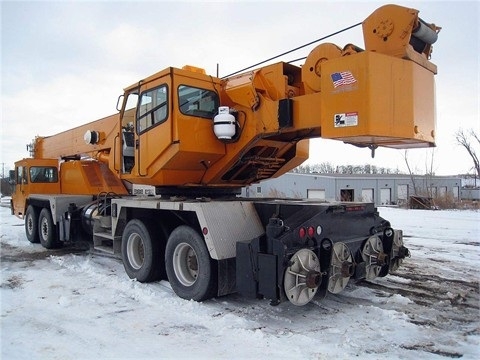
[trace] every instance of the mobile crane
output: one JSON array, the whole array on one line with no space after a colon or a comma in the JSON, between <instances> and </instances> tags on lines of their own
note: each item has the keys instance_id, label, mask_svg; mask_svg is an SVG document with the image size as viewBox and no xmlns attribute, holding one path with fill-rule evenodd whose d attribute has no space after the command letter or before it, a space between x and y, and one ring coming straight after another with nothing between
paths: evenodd
<instances>
[{"instance_id":1,"label":"mobile crane","mask_svg":"<svg viewBox=\"0 0 480 360\"><path fill-rule=\"evenodd\" d=\"M376 10L362 24L366 49L350 44L342 48L330 43L320 44L312 50L301 67L281 62L222 78L207 75L204 70L191 66L164 69L126 88L117 105L118 113L52 136L36 137L28 146L30 157L16 162L13 175L16 186L12 201L12 214L25 219L26 239L52 249L87 234L95 249L121 255L126 273L142 283L167 278L177 296L198 301L235 292L254 298L267 298L275 305L286 299L296 305L305 305L314 297L342 291L350 279L370 279L393 272L410 253L402 241L402 231L392 229L389 222L380 217L373 204L350 202L333 203L293 199L251 199L238 196L242 187L286 173L308 159L308 139L321 137L369 148L386 147L403 149L435 146L434 76L438 69L429 59L440 28L420 19L417 10L387 4ZM133 184L155 186L154 196L135 196L132 192Z\"/></svg>"}]
</instances>

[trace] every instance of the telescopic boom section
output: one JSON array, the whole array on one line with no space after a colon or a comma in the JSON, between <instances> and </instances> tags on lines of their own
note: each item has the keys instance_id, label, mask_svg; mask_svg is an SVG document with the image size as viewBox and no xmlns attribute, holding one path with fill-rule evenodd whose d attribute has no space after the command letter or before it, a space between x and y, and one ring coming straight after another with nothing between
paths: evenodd
<instances>
[{"instance_id":1,"label":"telescopic boom section","mask_svg":"<svg viewBox=\"0 0 480 360\"><path fill-rule=\"evenodd\" d=\"M363 22L365 49L350 43L342 48L330 43L321 44L312 50L301 67L281 62L223 79L206 75L202 69L191 67L165 69L125 89L124 103L121 113L49 138L38 138L35 147L35 156L48 157L88 154L108 163L111 170L124 180L136 183L153 185L165 192L198 189L201 195L210 191L236 189L261 180L279 176L299 165L308 158L308 139L319 137L338 140L373 150L381 146L402 149L435 146L435 113L434 80L436 66L429 61L440 28L421 20L417 10L388 4L378 9ZM136 106L128 109L133 97Z\"/></svg>"},{"instance_id":2,"label":"telescopic boom section","mask_svg":"<svg viewBox=\"0 0 480 360\"><path fill-rule=\"evenodd\" d=\"M40 159L53 158L71 159L75 158L88 157L96 159L103 162L108 163L116 140L121 141L118 138L120 131L119 115L115 114L57 134L52 136L42 137L37 137L28 147L32 157Z\"/></svg>"}]
</instances>

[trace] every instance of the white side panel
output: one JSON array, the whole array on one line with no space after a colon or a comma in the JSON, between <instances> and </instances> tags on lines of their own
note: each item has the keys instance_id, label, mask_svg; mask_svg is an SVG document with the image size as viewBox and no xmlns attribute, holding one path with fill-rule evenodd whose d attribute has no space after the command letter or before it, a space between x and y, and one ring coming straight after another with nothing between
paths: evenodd
<instances>
[{"instance_id":1,"label":"white side panel","mask_svg":"<svg viewBox=\"0 0 480 360\"><path fill-rule=\"evenodd\" d=\"M30 199L48 200L50 204L50 209L52 214L52 218L55 225L61 218L62 214L67 211L70 203L73 203L80 207L87 204L93 200L93 196L89 195L59 195L37 194L31 194Z\"/></svg>"},{"instance_id":2,"label":"white side panel","mask_svg":"<svg viewBox=\"0 0 480 360\"><path fill-rule=\"evenodd\" d=\"M264 229L252 202L228 201L224 202L217 202L194 204L188 204L196 209L201 228L205 228L209 231L204 237L209 251L212 258L219 260L234 257L236 256L236 242L250 240L264 234Z\"/></svg>"},{"instance_id":3,"label":"white side panel","mask_svg":"<svg viewBox=\"0 0 480 360\"><path fill-rule=\"evenodd\" d=\"M211 257L218 260L235 257L236 253L236 242L250 240L266 233L252 202L246 201L210 201L206 202L196 201L172 201L154 197L150 198L135 197L112 200L112 204L114 203L118 204L118 212L120 215L122 206L123 207L179 211L190 211L195 212L200 224L201 232L205 229L208 231L204 238ZM113 218L112 224L114 231L117 225L118 218Z\"/></svg>"}]
</instances>

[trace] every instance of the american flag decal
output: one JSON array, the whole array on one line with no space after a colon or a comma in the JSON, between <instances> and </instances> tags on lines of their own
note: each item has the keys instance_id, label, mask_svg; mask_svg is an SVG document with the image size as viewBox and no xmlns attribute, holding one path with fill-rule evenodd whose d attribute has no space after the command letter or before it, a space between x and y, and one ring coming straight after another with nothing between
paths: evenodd
<instances>
[{"instance_id":1,"label":"american flag decal","mask_svg":"<svg viewBox=\"0 0 480 360\"><path fill-rule=\"evenodd\" d=\"M343 85L348 85L357 82L357 81L354 77L350 71L343 71L345 72L340 72L332 73L331 76L333 83L334 87L336 88Z\"/></svg>"}]
</instances>

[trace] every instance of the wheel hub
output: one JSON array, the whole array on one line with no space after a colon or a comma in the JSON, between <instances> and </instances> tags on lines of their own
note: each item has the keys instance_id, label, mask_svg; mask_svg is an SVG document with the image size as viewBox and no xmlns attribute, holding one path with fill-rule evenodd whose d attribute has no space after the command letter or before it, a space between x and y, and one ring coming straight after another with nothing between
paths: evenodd
<instances>
[{"instance_id":1,"label":"wheel hub","mask_svg":"<svg viewBox=\"0 0 480 360\"><path fill-rule=\"evenodd\" d=\"M293 255L290 261L290 266L286 269L284 277L284 288L286 295L291 303L298 306L304 305L311 301L315 295L321 283L322 276L320 270L320 261L313 251L306 249L301 249Z\"/></svg>"},{"instance_id":2,"label":"wheel hub","mask_svg":"<svg viewBox=\"0 0 480 360\"><path fill-rule=\"evenodd\" d=\"M182 285L187 286L191 286L195 283L198 276L199 269L197 256L195 251L189 244L185 243L180 243L175 249L173 256L173 269L178 280Z\"/></svg>"},{"instance_id":3,"label":"wheel hub","mask_svg":"<svg viewBox=\"0 0 480 360\"><path fill-rule=\"evenodd\" d=\"M144 262L145 252L142 237L138 234L134 233L129 236L127 243L127 254L130 264L135 270L139 270L142 266Z\"/></svg>"},{"instance_id":4,"label":"wheel hub","mask_svg":"<svg viewBox=\"0 0 480 360\"><path fill-rule=\"evenodd\" d=\"M362 251L362 257L366 264L366 279L369 280L379 276L383 266L388 265L388 256L384 252L383 244L380 238L374 235L369 238L365 244Z\"/></svg>"},{"instance_id":5,"label":"wheel hub","mask_svg":"<svg viewBox=\"0 0 480 360\"><path fill-rule=\"evenodd\" d=\"M328 286L328 291L335 294L341 292L347 285L351 277L354 273L355 269L355 265L350 251L347 245L341 242L336 242L333 247L332 257L330 269L330 274Z\"/></svg>"}]
</instances>

